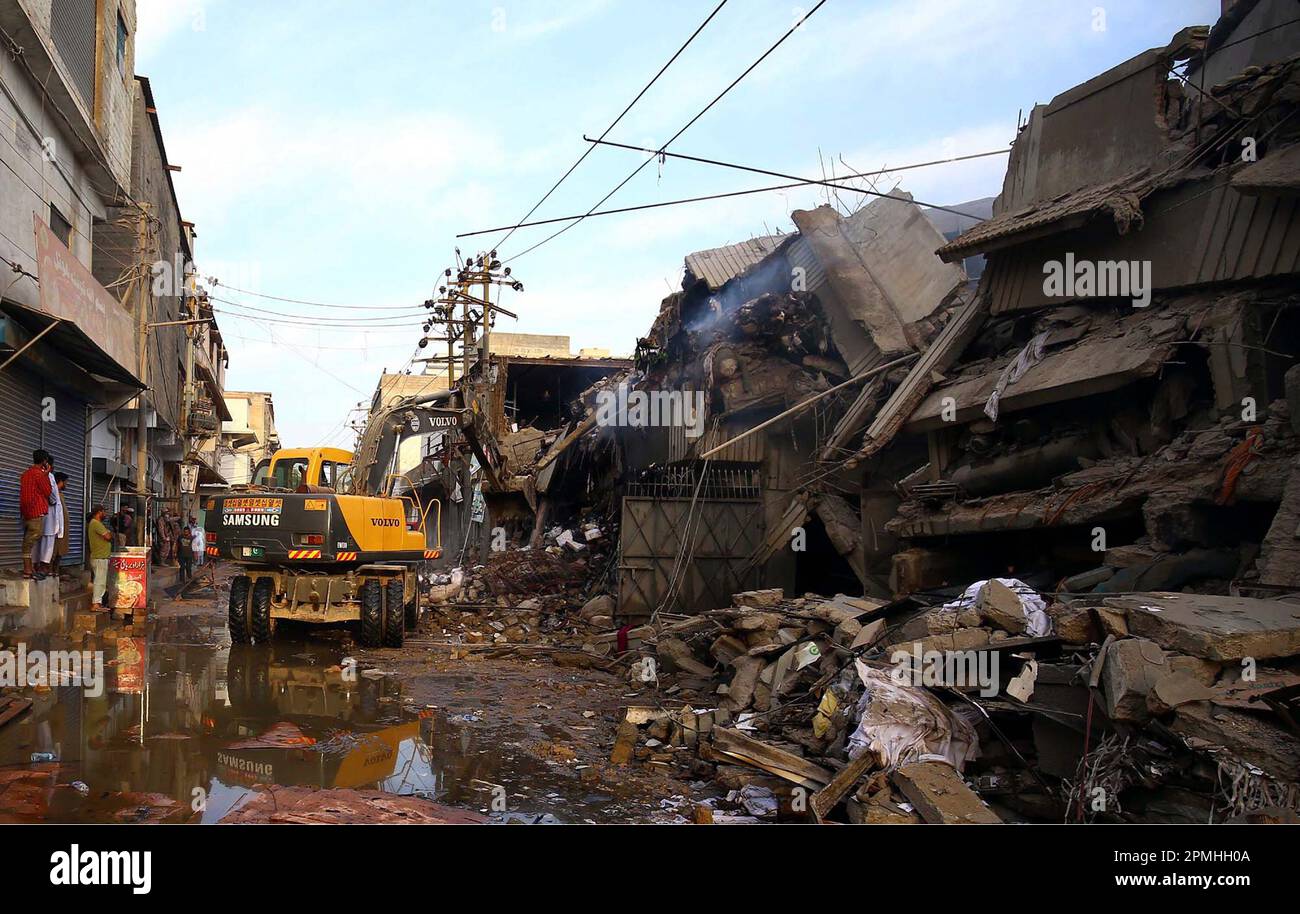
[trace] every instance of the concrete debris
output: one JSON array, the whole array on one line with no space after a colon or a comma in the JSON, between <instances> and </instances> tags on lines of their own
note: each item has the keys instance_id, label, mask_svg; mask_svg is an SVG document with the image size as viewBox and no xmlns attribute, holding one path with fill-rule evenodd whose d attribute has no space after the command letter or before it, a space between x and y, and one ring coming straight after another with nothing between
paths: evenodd
<instances>
[{"instance_id":1,"label":"concrete debris","mask_svg":"<svg viewBox=\"0 0 1300 914\"><path fill-rule=\"evenodd\" d=\"M666 297L627 369L591 382L545 430L524 427L499 436L534 522L529 542L437 582L435 615L449 639L554 646L563 662L602 663L637 706L660 712L622 720L612 751L619 765L669 768L725 788L715 805L682 810L690 821L1206 821L1254 815L1260 802L1300 796L1294 761L1300 665L1300 339L1294 264L1300 209L1291 204L1300 127L1300 61L1248 44L1239 53L1260 57L1239 73L1202 53L1206 41L1227 42L1242 23L1228 14L1211 38L1195 28L1033 109L1013 145L1002 193L971 218L921 209L902 190L846 213L828 205L791 214L796 231L686 255L682 288ZM629 423L633 393L682 404L679 422ZM1221 138L1243 135L1258 122L1273 125L1256 163L1225 154ZM1166 76L1175 60L1214 71L1212 97ZM791 787L817 793L811 807L793 808ZM611 397L623 405L614 422L596 419ZM1100 787L1108 803L1083 802Z\"/></svg>"},{"instance_id":2,"label":"concrete debris","mask_svg":"<svg viewBox=\"0 0 1300 914\"><path fill-rule=\"evenodd\" d=\"M904 766L893 773L892 780L902 794L910 800L925 821L932 824L1000 824L1002 820L989 809L974 791L969 788L949 765L931 761L923 761Z\"/></svg>"}]
</instances>

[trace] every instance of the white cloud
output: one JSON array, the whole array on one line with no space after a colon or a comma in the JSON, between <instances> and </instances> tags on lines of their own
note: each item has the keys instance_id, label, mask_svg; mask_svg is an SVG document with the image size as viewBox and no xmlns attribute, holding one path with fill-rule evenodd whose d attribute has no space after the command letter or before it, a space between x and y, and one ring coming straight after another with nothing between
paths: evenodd
<instances>
[{"instance_id":1,"label":"white cloud","mask_svg":"<svg viewBox=\"0 0 1300 914\"><path fill-rule=\"evenodd\" d=\"M491 29L517 42L527 42L564 31L584 23L605 11L610 5L609 0L586 0L582 2L568 1L561 3L534 3L531 12L536 15L537 7L544 6L547 10L539 17L516 21L516 12L520 7L501 4L494 6L491 11Z\"/></svg>"},{"instance_id":2,"label":"white cloud","mask_svg":"<svg viewBox=\"0 0 1300 914\"><path fill-rule=\"evenodd\" d=\"M325 116L294 117L271 107L247 107L201 123L183 121L170 129L169 144L173 159L184 166L176 182L187 217L202 224L220 220L247 207L249 201L285 196L319 197L323 192L352 206L385 208L400 201L427 200L430 193L446 188L469 166L493 168L503 160L498 140L468 123L441 113L379 115L342 112Z\"/></svg>"},{"instance_id":3,"label":"white cloud","mask_svg":"<svg viewBox=\"0 0 1300 914\"><path fill-rule=\"evenodd\" d=\"M179 31L205 31L209 10L216 0L137 0L135 46L137 71L147 72L148 68L157 58L160 52Z\"/></svg>"}]
</instances>

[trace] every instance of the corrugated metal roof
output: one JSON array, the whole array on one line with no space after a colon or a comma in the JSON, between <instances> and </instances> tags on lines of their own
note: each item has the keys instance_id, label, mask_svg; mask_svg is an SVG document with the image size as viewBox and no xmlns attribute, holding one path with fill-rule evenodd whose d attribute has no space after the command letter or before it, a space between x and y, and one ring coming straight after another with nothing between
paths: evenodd
<instances>
[{"instance_id":1,"label":"corrugated metal roof","mask_svg":"<svg viewBox=\"0 0 1300 914\"><path fill-rule=\"evenodd\" d=\"M716 290L772 253L785 239L785 235L772 235L752 239L732 245L697 252L687 255L685 259L686 267L694 276L706 282L711 290Z\"/></svg>"},{"instance_id":2,"label":"corrugated metal roof","mask_svg":"<svg viewBox=\"0 0 1300 914\"><path fill-rule=\"evenodd\" d=\"M799 234L791 242L786 251L786 257L792 269L804 269L804 290L812 292L816 292L826 281L826 274L823 266L812 250L805 236Z\"/></svg>"},{"instance_id":3,"label":"corrugated metal roof","mask_svg":"<svg viewBox=\"0 0 1300 914\"><path fill-rule=\"evenodd\" d=\"M1058 230L1062 224L1073 225L1078 221L1108 210L1115 214L1130 213L1157 184L1145 168L1113 181L1086 187L1063 194L1051 200L1034 202L1014 212L998 215L973 227L936 251L944 262L953 262L975 253L982 253L1012 244L1022 236Z\"/></svg>"}]
</instances>

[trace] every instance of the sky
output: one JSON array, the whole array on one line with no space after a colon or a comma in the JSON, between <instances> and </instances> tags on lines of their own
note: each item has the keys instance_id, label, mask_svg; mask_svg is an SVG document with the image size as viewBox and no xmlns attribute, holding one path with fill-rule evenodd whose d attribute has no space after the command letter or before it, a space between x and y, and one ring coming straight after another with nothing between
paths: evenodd
<instances>
[{"instance_id":1,"label":"sky","mask_svg":"<svg viewBox=\"0 0 1300 914\"><path fill-rule=\"evenodd\" d=\"M197 225L196 260L215 301L230 356L227 389L271 391L284 446L352 445L348 410L371 398L381 372L411 369L421 331L418 305L433 295L458 246L467 255L490 249L505 232L457 240L456 234L516 223L604 130L716 7L719 0L367 0L137 0L136 71L151 80L183 216ZM828 0L668 149L813 179L1007 148L1031 107L1149 48L1163 46L1184 25L1214 23L1219 0ZM824 188L805 188L588 219L525 255L559 226L519 229L498 251L525 291L506 291L499 302L520 317L499 319L495 330L569 335L573 348L600 347L625 356L648 330L664 297L680 288L685 254L793 228L788 213L828 202ZM611 140L658 149L721 92L817 3L730 0L608 136ZM637 205L786 182L715 166L670 159L649 164L601 208ZM901 186L920 202L948 205L998 194L1007 158L1000 155L881 176L879 190ZM641 153L596 148L532 218L583 214L646 159ZM857 195L840 192L837 206L856 207Z\"/></svg>"}]
</instances>

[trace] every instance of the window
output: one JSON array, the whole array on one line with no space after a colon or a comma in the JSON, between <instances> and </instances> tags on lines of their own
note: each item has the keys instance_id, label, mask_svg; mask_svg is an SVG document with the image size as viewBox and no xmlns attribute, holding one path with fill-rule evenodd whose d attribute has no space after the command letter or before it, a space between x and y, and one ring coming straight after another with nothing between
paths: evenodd
<instances>
[{"instance_id":1,"label":"window","mask_svg":"<svg viewBox=\"0 0 1300 914\"><path fill-rule=\"evenodd\" d=\"M128 37L128 30L120 8L117 14L117 32L116 55L119 70L124 76L126 73L126 57Z\"/></svg>"},{"instance_id":2,"label":"window","mask_svg":"<svg viewBox=\"0 0 1300 914\"><path fill-rule=\"evenodd\" d=\"M295 458L276 461L267 484L272 488L295 489L304 481L307 473L309 462L307 458Z\"/></svg>"},{"instance_id":3,"label":"window","mask_svg":"<svg viewBox=\"0 0 1300 914\"><path fill-rule=\"evenodd\" d=\"M350 464L343 464L338 466L335 484L335 491L339 493L345 493L350 490L352 481L353 469Z\"/></svg>"},{"instance_id":4,"label":"window","mask_svg":"<svg viewBox=\"0 0 1300 914\"><path fill-rule=\"evenodd\" d=\"M51 202L49 210L49 225L54 234L63 242L64 246L70 248L70 241L72 228L71 224Z\"/></svg>"}]
</instances>

